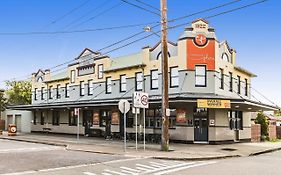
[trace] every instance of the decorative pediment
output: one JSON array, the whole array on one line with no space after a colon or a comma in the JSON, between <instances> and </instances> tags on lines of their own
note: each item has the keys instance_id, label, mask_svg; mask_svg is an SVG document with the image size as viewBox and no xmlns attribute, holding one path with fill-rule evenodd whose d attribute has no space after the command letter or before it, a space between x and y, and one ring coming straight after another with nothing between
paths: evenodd
<instances>
[{"instance_id":1,"label":"decorative pediment","mask_svg":"<svg viewBox=\"0 0 281 175\"><path fill-rule=\"evenodd\" d=\"M150 49L150 56L151 60L157 60L161 58L161 50L162 52L161 42L158 42L154 47ZM171 57L176 56L177 54L177 44L176 44L172 42L168 41L168 56Z\"/></svg>"},{"instance_id":2,"label":"decorative pediment","mask_svg":"<svg viewBox=\"0 0 281 175\"><path fill-rule=\"evenodd\" d=\"M198 19L194 21L193 20L192 25L193 31L197 32L201 32L208 33L209 25L207 21L203 19Z\"/></svg>"}]
</instances>

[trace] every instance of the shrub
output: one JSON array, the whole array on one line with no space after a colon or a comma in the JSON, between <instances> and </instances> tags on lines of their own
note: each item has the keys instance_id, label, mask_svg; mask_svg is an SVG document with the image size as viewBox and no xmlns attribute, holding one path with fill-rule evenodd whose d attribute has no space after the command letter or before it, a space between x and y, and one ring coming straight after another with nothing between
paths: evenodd
<instances>
[{"instance_id":1,"label":"shrub","mask_svg":"<svg viewBox=\"0 0 281 175\"><path fill-rule=\"evenodd\" d=\"M268 133L268 127L269 123L266 116L262 113L258 113L257 116L256 120L255 118L255 123L258 124L262 125L261 126L261 139L262 141L269 140Z\"/></svg>"}]
</instances>

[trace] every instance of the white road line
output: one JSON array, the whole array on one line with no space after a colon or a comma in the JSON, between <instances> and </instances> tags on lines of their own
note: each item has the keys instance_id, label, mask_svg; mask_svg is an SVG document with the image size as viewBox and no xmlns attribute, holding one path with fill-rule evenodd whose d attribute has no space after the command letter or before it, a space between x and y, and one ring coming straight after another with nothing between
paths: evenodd
<instances>
[{"instance_id":1,"label":"white road line","mask_svg":"<svg viewBox=\"0 0 281 175\"><path fill-rule=\"evenodd\" d=\"M88 175L96 175L96 174L89 172L83 172L83 174Z\"/></svg>"},{"instance_id":2,"label":"white road line","mask_svg":"<svg viewBox=\"0 0 281 175\"><path fill-rule=\"evenodd\" d=\"M162 167L169 166L167 165L155 162L149 162L152 164L156 166Z\"/></svg>"},{"instance_id":3,"label":"white road line","mask_svg":"<svg viewBox=\"0 0 281 175\"><path fill-rule=\"evenodd\" d=\"M115 174L120 175L128 175L120 172L118 172L111 170L106 169L105 171L104 169L104 171Z\"/></svg>"},{"instance_id":4,"label":"white road line","mask_svg":"<svg viewBox=\"0 0 281 175\"><path fill-rule=\"evenodd\" d=\"M149 169L140 167L136 167L136 169L143 171L147 171L151 169Z\"/></svg>"},{"instance_id":5,"label":"white road line","mask_svg":"<svg viewBox=\"0 0 281 175\"><path fill-rule=\"evenodd\" d=\"M153 167L141 164L136 164L136 166L143 167L149 169L155 169L157 168Z\"/></svg>"},{"instance_id":6,"label":"white road line","mask_svg":"<svg viewBox=\"0 0 281 175\"><path fill-rule=\"evenodd\" d=\"M126 174L138 175L138 173L136 173L129 171L125 170L121 170L121 172L128 173Z\"/></svg>"},{"instance_id":7,"label":"white road line","mask_svg":"<svg viewBox=\"0 0 281 175\"><path fill-rule=\"evenodd\" d=\"M155 170L146 171L146 172L140 174L144 174L151 173L149 174L157 172L171 169L176 168L177 168L190 165L195 164L195 162L190 162L192 163L183 163L176 165L168 166L160 168L159 168Z\"/></svg>"},{"instance_id":8,"label":"white road line","mask_svg":"<svg viewBox=\"0 0 281 175\"><path fill-rule=\"evenodd\" d=\"M102 173L102 175L111 175L113 174L106 173Z\"/></svg>"},{"instance_id":9,"label":"white road line","mask_svg":"<svg viewBox=\"0 0 281 175\"><path fill-rule=\"evenodd\" d=\"M126 167L121 167L119 168L124 169L130 171L136 172L137 173L142 171L138 170Z\"/></svg>"},{"instance_id":10,"label":"white road line","mask_svg":"<svg viewBox=\"0 0 281 175\"><path fill-rule=\"evenodd\" d=\"M201 166L208 165L216 163L217 162L207 162L203 163L197 164L181 167L173 169L168 169L170 170L163 171L156 173L153 174L155 175L160 175L164 174L171 173L182 170L191 168Z\"/></svg>"}]
</instances>

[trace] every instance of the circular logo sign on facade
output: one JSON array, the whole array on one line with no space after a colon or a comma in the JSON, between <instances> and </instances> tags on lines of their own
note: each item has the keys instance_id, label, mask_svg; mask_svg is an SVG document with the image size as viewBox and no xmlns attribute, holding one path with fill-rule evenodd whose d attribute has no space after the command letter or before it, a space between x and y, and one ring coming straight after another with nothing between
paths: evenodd
<instances>
[{"instance_id":1,"label":"circular logo sign on facade","mask_svg":"<svg viewBox=\"0 0 281 175\"><path fill-rule=\"evenodd\" d=\"M208 40L207 40L206 36L202 34L198 34L195 38L194 40L195 44L201 47L206 45Z\"/></svg>"},{"instance_id":2,"label":"circular logo sign on facade","mask_svg":"<svg viewBox=\"0 0 281 175\"><path fill-rule=\"evenodd\" d=\"M10 128L11 132L14 133L17 131L16 126L15 128L14 126Z\"/></svg>"}]
</instances>

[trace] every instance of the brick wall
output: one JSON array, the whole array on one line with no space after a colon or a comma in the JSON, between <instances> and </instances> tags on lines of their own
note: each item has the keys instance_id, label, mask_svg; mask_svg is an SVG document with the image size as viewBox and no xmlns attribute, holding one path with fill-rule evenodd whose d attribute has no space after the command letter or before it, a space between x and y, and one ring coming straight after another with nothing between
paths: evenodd
<instances>
[{"instance_id":1,"label":"brick wall","mask_svg":"<svg viewBox=\"0 0 281 175\"><path fill-rule=\"evenodd\" d=\"M260 142L261 134L261 128L260 124L252 124L251 127L251 141L254 142Z\"/></svg>"},{"instance_id":2,"label":"brick wall","mask_svg":"<svg viewBox=\"0 0 281 175\"><path fill-rule=\"evenodd\" d=\"M270 125L268 126L269 140L273 140L276 139L276 125Z\"/></svg>"},{"instance_id":3,"label":"brick wall","mask_svg":"<svg viewBox=\"0 0 281 175\"><path fill-rule=\"evenodd\" d=\"M277 139L281 139L281 126L276 126L276 131Z\"/></svg>"}]
</instances>

